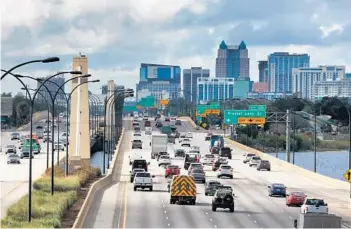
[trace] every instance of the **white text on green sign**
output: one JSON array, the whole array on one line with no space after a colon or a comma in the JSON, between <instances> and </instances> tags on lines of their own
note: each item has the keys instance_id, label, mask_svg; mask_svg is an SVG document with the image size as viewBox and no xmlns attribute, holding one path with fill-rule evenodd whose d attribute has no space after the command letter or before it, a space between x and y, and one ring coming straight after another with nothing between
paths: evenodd
<instances>
[{"instance_id":1,"label":"white text on green sign","mask_svg":"<svg viewBox=\"0 0 351 229\"><path fill-rule=\"evenodd\" d=\"M228 116L243 117L266 117L266 111L258 110L225 110L224 112L228 118Z\"/></svg>"},{"instance_id":2,"label":"white text on green sign","mask_svg":"<svg viewBox=\"0 0 351 229\"><path fill-rule=\"evenodd\" d=\"M249 110L261 110L265 111L266 109L266 105L249 105Z\"/></svg>"}]
</instances>

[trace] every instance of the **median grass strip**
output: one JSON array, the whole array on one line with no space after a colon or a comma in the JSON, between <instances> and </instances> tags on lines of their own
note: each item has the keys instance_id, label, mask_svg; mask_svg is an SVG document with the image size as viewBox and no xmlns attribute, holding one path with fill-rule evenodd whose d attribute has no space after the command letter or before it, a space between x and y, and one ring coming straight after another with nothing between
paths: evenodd
<instances>
[{"instance_id":1,"label":"median grass strip","mask_svg":"<svg viewBox=\"0 0 351 229\"><path fill-rule=\"evenodd\" d=\"M54 187L55 193L51 196L51 177L47 173L33 183L32 202L32 223L27 223L28 203L28 195L23 197L7 209L7 215L1 222L1 228L58 228L62 226L62 220L67 211L74 205L79 197L79 190L86 184L88 180L101 174L100 170L92 169L78 169L73 175L66 177L62 176L63 172L57 171L57 178L55 175L55 180ZM56 167L55 172L59 169Z\"/></svg>"}]
</instances>

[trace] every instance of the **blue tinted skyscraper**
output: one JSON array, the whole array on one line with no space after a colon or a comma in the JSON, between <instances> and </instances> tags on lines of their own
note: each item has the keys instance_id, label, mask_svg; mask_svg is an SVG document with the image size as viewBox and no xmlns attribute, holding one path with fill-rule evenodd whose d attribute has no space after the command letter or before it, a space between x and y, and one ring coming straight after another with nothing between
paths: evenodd
<instances>
[{"instance_id":1,"label":"blue tinted skyscraper","mask_svg":"<svg viewBox=\"0 0 351 229\"><path fill-rule=\"evenodd\" d=\"M248 48L247 50L246 45L243 40L239 46L227 45L223 40L219 47L218 51L218 55L216 59L216 78L232 78L245 77L249 77L249 67Z\"/></svg>"},{"instance_id":2,"label":"blue tinted skyscraper","mask_svg":"<svg viewBox=\"0 0 351 229\"><path fill-rule=\"evenodd\" d=\"M290 54L287 52L276 52L269 55L268 58L268 70L269 90L272 92L277 92L288 93L292 92L292 68L301 68L303 67L308 68L310 65L310 56L307 54Z\"/></svg>"},{"instance_id":3,"label":"blue tinted skyscraper","mask_svg":"<svg viewBox=\"0 0 351 229\"><path fill-rule=\"evenodd\" d=\"M208 69L202 69L202 67L191 67L191 69L183 69L183 91L184 99L190 102L196 103L197 101L197 79L200 78L208 78L210 75L210 70Z\"/></svg>"}]
</instances>

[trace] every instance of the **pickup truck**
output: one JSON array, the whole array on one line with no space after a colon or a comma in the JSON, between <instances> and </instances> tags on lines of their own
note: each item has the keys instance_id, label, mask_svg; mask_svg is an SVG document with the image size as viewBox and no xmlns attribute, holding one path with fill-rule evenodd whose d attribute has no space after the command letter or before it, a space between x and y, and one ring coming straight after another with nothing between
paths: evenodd
<instances>
[{"instance_id":1,"label":"pickup truck","mask_svg":"<svg viewBox=\"0 0 351 229\"><path fill-rule=\"evenodd\" d=\"M323 213L327 214L328 212L328 205L322 199L310 198L306 198L302 206L301 207L301 212L302 214L315 213Z\"/></svg>"},{"instance_id":2,"label":"pickup truck","mask_svg":"<svg viewBox=\"0 0 351 229\"><path fill-rule=\"evenodd\" d=\"M134 181L134 191L137 191L138 188L143 189L149 189L151 192L153 189L153 182L152 178L156 177L155 176L151 176L151 174L147 172L138 172L135 174Z\"/></svg>"}]
</instances>

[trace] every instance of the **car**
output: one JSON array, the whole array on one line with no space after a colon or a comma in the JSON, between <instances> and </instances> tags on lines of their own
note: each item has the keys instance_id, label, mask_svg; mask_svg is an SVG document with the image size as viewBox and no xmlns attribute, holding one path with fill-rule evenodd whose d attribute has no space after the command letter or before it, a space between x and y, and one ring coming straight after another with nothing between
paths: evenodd
<instances>
[{"instance_id":1,"label":"car","mask_svg":"<svg viewBox=\"0 0 351 229\"><path fill-rule=\"evenodd\" d=\"M144 116L143 119L144 121L148 121L148 116Z\"/></svg>"},{"instance_id":2,"label":"car","mask_svg":"<svg viewBox=\"0 0 351 229\"><path fill-rule=\"evenodd\" d=\"M186 134L186 138L193 138L193 136L191 132L189 132Z\"/></svg>"},{"instance_id":3,"label":"car","mask_svg":"<svg viewBox=\"0 0 351 229\"><path fill-rule=\"evenodd\" d=\"M213 147L212 147L210 151L212 155L213 154L219 154L220 148L215 146Z\"/></svg>"},{"instance_id":4,"label":"car","mask_svg":"<svg viewBox=\"0 0 351 229\"><path fill-rule=\"evenodd\" d=\"M15 145L7 145L5 149L5 153L8 154L12 153L15 154L17 153L17 149Z\"/></svg>"},{"instance_id":5,"label":"car","mask_svg":"<svg viewBox=\"0 0 351 229\"><path fill-rule=\"evenodd\" d=\"M286 205L290 207L291 206L302 206L304 202L306 197L305 193L301 192L291 192L286 195Z\"/></svg>"},{"instance_id":6,"label":"car","mask_svg":"<svg viewBox=\"0 0 351 229\"><path fill-rule=\"evenodd\" d=\"M201 163L190 163L189 167L188 168L188 175L190 175L191 171L196 168L200 168L203 169L203 167Z\"/></svg>"},{"instance_id":7,"label":"car","mask_svg":"<svg viewBox=\"0 0 351 229\"><path fill-rule=\"evenodd\" d=\"M22 163L20 161L20 156L16 154L9 154L7 160L7 164L18 164Z\"/></svg>"},{"instance_id":8,"label":"car","mask_svg":"<svg viewBox=\"0 0 351 229\"><path fill-rule=\"evenodd\" d=\"M166 166L171 164L171 159L169 155L163 155L161 156L160 156L158 164L159 168L161 166Z\"/></svg>"},{"instance_id":9,"label":"car","mask_svg":"<svg viewBox=\"0 0 351 229\"><path fill-rule=\"evenodd\" d=\"M160 157L164 155L168 155L169 157L169 153L167 152L159 152L157 156L157 161L159 161Z\"/></svg>"},{"instance_id":10,"label":"car","mask_svg":"<svg viewBox=\"0 0 351 229\"><path fill-rule=\"evenodd\" d=\"M273 196L279 196L286 197L286 188L284 184L276 183L274 183L268 186L268 195L272 197Z\"/></svg>"},{"instance_id":11,"label":"car","mask_svg":"<svg viewBox=\"0 0 351 229\"><path fill-rule=\"evenodd\" d=\"M206 176L204 171L202 167L200 168L194 168L191 170L189 171L191 171L189 175L193 177L195 182L199 182L204 183L206 182Z\"/></svg>"},{"instance_id":12,"label":"car","mask_svg":"<svg viewBox=\"0 0 351 229\"><path fill-rule=\"evenodd\" d=\"M142 144L143 142L142 141L138 139L134 139L132 142L132 149L133 149L137 148L142 149Z\"/></svg>"},{"instance_id":13,"label":"car","mask_svg":"<svg viewBox=\"0 0 351 229\"><path fill-rule=\"evenodd\" d=\"M24 148L22 149L21 150L20 157L21 159L25 158L29 158L30 157L30 153L29 148ZM32 154L31 158L34 158L34 152L32 152Z\"/></svg>"},{"instance_id":14,"label":"car","mask_svg":"<svg viewBox=\"0 0 351 229\"><path fill-rule=\"evenodd\" d=\"M256 154L250 153L248 153L243 161L244 164L248 163L250 161L251 157L256 156Z\"/></svg>"},{"instance_id":15,"label":"car","mask_svg":"<svg viewBox=\"0 0 351 229\"><path fill-rule=\"evenodd\" d=\"M174 175L178 175L180 174L180 170L179 166L175 165L169 165L166 167L165 174L165 178L167 178L171 176L172 177Z\"/></svg>"},{"instance_id":16,"label":"car","mask_svg":"<svg viewBox=\"0 0 351 229\"><path fill-rule=\"evenodd\" d=\"M217 171L222 164L228 164L228 162L226 158L219 157L219 159L218 157L212 165L212 171Z\"/></svg>"},{"instance_id":17,"label":"car","mask_svg":"<svg viewBox=\"0 0 351 229\"><path fill-rule=\"evenodd\" d=\"M231 155L232 149L228 147L221 147L219 152L219 156L222 157L226 157L230 159L232 159L232 153Z\"/></svg>"},{"instance_id":18,"label":"car","mask_svg":"<svg viewBox=\"0 0 351 229\"><path fill-rule=\"evenodd\" d=\"M44 129L43 126L39 125L37 125L36 128L38 130Z\"/></svg>"},{"instance_id":19,"label":"car","mask_svg":"<svg viewBox=\"0 0 351 229\"><path fill-rule=\"evenodd\" d=\"M49 135L45 134L43 138L43 142L45 143L48 142L52 142L51 136L51 132Z\"/></svg>"},{"instance_id":20,"label":"car","mask_svg":"<svg viewBox=\"0 0 351 229\"><path fill-rule=\"evenodd\" d=\"M64 144L55 142L54 145L54 150L57 151L55 150L64 151L65 147L64 148Z\"/></svg>"},{"instance_id":21,"label":"car","mask_svg":"<svg viewBox=\"0 0 351 229\"><path fill-rule=\"evenodd\" d=\"M134 159L132 163L132 170L137 169L135 168L144 169L147 173L148 171L148 165L151 163L146 163L148 162L144 159Z\"/></svg>"},{"instance_id":22,"label":"car","mask_svg":"<svg viewBox=\"0 0 351 229\"><path fill-rule=\"evenodd\" d=\"M199 163L200 159L199 160L199 156L198 154L194 154L186 153L184 160L184 169L187 170L188 170L191 164L194 163Z\"/></svg>"},{"instance_id":23,"label":"car","mask_svg":"<svg viewBox=\"0 0 351 229\"><path fill-rule=\"evenodd\" d=\"M206 135L205 137L205 141L210 141L211 140L211 136L210 135Z\"/></svg>"},{"instance_id":24,"label":"car","mask_svg":"<svg viewBox=\"0 0 351 229\"><path fill-rule=\"evenodd\" d=\"M257 166L257 170L259 171L264 170L271 171L271 165L269 161L267 160L260 160Z\"/></svg>"},{"instance_id":25,"label":"car","mask_svg":"<svg viewBox=\"0 0 351 229\"><path fill-rule=\"evenodd\" d=\"M145 135L152 135L152 127L145 127Z\"/></svg>"},{"instance_id":26,"label":"car","mask_svg":"<svg viewBox=\"0 0 351 229\"><path fill-rule=\"evenodd\" d=\"M234 212L234 197L230 191L224 190L217 190L212 200L212 211L216 211L218 207L219 208L225 209L229 208L230 212Z\"/></svg>"},{"instance_id":27,"label":"car","mask_svg":"<svg viewBox=\"0 0 351 229\"><path fill-rule=\"evenodd\" d=\"M156 122L155 126L158 128L161 128L163 126L161 122Z\"/></svg>"},{"instance_id":28,"label":"car","mask_svg":"<svg viewBox=\"0 0 351 229\"><path fill-rule=\"evenodd\" d=\"M182 123L181 120L176 120L175 123L175 125L181 126Z\"/></svg>"},{"instance_id":29,"label":"car","mask_svg":"<svg viewBox=\"0 0 351 229\"><path fill-rule=\"evenodd\" d=\"M200 151L200 147L196 146L192 146L191 149L192 150L196 151Z\"/></svg>"},{"instance_id":30,"label":"car","mask_svg":"<svg viewBox=\"0 0 351 229\"><path fill-rule=\"evenodd\" d=\"M210 180L205 183L205 196L213 196L217 190L218 185L219 186L222 186L221 182L214 180Z\"/></svg>"},{"instance_id":31,"label":"car","mask_svg":"<svg viewBox=\"0 0 351 229\"><path fill-rule=\"evenodd\" d=\"M170 122L170 118L168 117L166 117L165 120L165 122Z\"/></svg>"},{"instance_id":32,"label":"car","mask_svg":"<svg viewBox=\"0 0 351 229\"><path fill-rule=\"evenodd\" d=\"M217 177L219 178L226 177L230 177L228 178L233 179L233 168L229 165L223 165L223 164L219 166Z\"/></svg>"},{"instance_id":33,"label":"car","mask_svg":"<svg viewBox=\"0 0 351 229\"><path fill-rule=\"evenodd\" d=\"M134 132L139 132L140 133L141 132L141 128L139 126L135 126L137 127L134 127Z\"/></svg>"},{"instance_id":34,"label":"car","mask_svg":"<svg viewBox=\"0 0 351 229\"><path fill-rule=\"evenodd\" d=\"M133 126L140 126L138 121L133 121Z\"/></svg>"},{"instance_id":35,"label":"car","mask_svg":"<svg viewBox=\"0 0 351 229\"><path fill-rule=\"evenodd\" d=\"M202 156L200 160L201 163L205 165L212 165L215 161L216 158L215 157L213 154L206 154Z\"/></svg>"},{"instance_id":36,"label":"car","mask_svg":"<svg viewBox=\"0 0 351 229\"><path fill-rule=\"evenodd\" d=\"M15 132L16 133L11 133L11 140L19 140L20 138L20 134Z\"/></svg>"},{"instance_id":37,"label":"car","mask_svg":"<svg viewBox=\"0 0 351 229\"><path fill-rule=\"evenodd\" d=\"M315 213L324 214L322 213L328 214L328 206L324 201L323 199L311 198L306 198L300 209L300 211L302 214Z\"/></svg>"},{"instance_id":38,"label":"car","mask_svg":"<svg viewBox=\"0 0 351 229\"><path fill-rule=\"evenodd\" d=\"M255 166L257 166L261 160L262 159L258 156L255 156L251 157L251 158L249 162L249 165L250 167Z\"/></svg>"},{"instance_id":39,"label":"car","mask_svg":"<svg viewBox=\"0 0 351 229\"><path fill-rule=\"evenodd\" d=\"M185 138L186 138L186 134L182 133L181 133L179 137L180 138L179 141L180 141Z\"/></svg>"},{"instance_id":40,"label":"car","mask_svg":"<svg viewBox=\"0 0 351 229\"><path fill-rule=\"evenodd\" d=\"M185 157L186 152L185 151L184 149L176 149L174 152L174 157Z\"/></svg>"},{"instance_id":41,"label":"car","mask_svg":"<svg viewBox=\"0 0 351 229\"><path fill-rule=\"evenodd\" d=\"M131 172L130 179L131 184L134 180L134 176L135 178L136 173L141 172L147 172L143 169L135 168L137 169L133 169Z\"/></svg>"},{"instance_id":42,"label":"car","mask_svg":"<svg viewBox=\"0 0 351 229\"><path fill-rule=\"evenodd\" d=\"M134 133L133 136L136 137L141 137L142 135L143 134L136 132L138 133Z\"/></svg>"},{"instance_id":43,"label":"car","mask_svg":"<svg viewBox=\"0 0 351 229\"><path fill-rule=\"evenodd\" d=\"M153 191L153 180L152 178L156 177L148 172L137 172L135 175L133 183L134 185L134 191L138 191L136 190L139 189L139 188L143 190L146 189L150 189L148 190Z\"/></svg>"},{"instance_id":44,"label":"car","mask_svg":"<svg viewBox=\"0 0 351 229\"><path fill-rule=\"evenodd\" d=\"M183 139L181 142L181 147L188 146L186 147L191 147L191 143L189 139Z\"/></svg>"},{"instance_id":45,"label":"car","mask_svg":"<svg viewBox=\"0 0 351 229\"><path fill-rule=\"evenodd\" d=\"M196 154L200 155L200 151L198 150L192 150L192 149L187 152L189 153Z\"/></svg>"}]
</instances>

